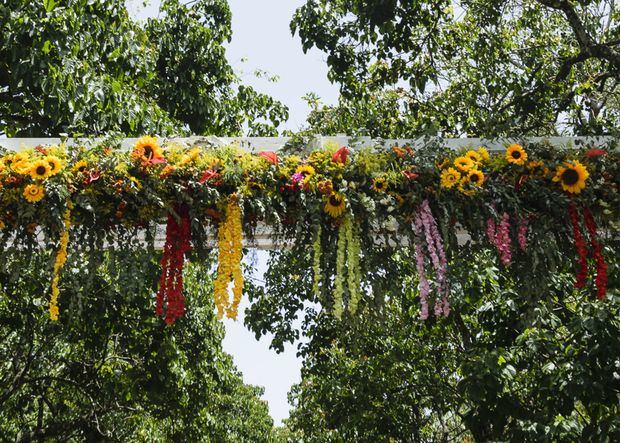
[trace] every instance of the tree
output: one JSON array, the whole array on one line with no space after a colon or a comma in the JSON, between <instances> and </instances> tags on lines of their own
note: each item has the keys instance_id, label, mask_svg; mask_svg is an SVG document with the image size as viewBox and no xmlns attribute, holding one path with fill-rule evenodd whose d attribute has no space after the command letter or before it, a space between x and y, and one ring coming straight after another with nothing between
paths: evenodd
<instances>
[{"instance_id":1,"label":"tree","mask_svg":"<svg viewBox=\"0 0 620 443\"><path fill-rule=\"evenodd\" d=\"M239 83L225 57L224 43L231 37L230 11L226 1L199 0L187 5L177 0L162 1L160 18L150 19L145 27L130 18L123 0L109 0L94 2L85 0L69 1L46 0L42 2L11 0L0 5L0 132L12 136L47 136L61 133L97 135L112 131L127 135L191 133L226 135L239 135L245 130L254 135L275 135L279 123L287 119L287 108L273 99Z\"/></svg>"},{"instance_id":2,"label":"tree","mask_svg":"<svg viewBox=\"0 0 620 443\"><path fill-rule=\"evenodd\" d=\"M489 0L453 4L449 2L361 1L340 1L310 0L297 10L291 24L292 31L298 33L305 50L314 47L326 52L330 78L340 84L343 97L339 106L332 110L328 107L328 115L352 115L354 121L369 132L373 131L372 120L364 118L364 105L373 108L373 100L390 102L389 110L396 108L409 136L438 131L448 135L492 136L513 135L546 135L562 132L581 134L599 134L611 131L618 123L619 39L618 17L613 0L574 4L565 0L551 1L501 2ZM382 135L387 137L399 134L387 126Z\"/></svg>"},{"instance_id":3,"label":"tree","mask_svg":"<svg viewBox=\"0 0 620 443\"><path fill-rule=\"evenodd\" d=\"M62 278L60 322L50 322L44 313L49 291L49 252L28 251L21 254L4 251L0 276L0 440L5 441L226 441L265 442L273 440L273 423L265 403L259 399L262 389L244 384L230 357L222 351L223 326L215 318L212 297L212 283L208 263L195 264L186 269L185 280L188 314L171 328L153 315L153 293L156 289L160 270L150 251L119 245L117 249L97 254L73 250Z\"/></svg>"}]
</instances>

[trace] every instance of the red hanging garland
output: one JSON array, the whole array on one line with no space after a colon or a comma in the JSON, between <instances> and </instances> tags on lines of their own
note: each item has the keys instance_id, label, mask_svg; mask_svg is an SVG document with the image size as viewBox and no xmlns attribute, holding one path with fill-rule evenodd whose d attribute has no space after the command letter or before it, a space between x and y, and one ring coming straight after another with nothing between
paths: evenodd
<instances>
[{"instance_id":1,"label":"red hanging garland","mask_svg":"<svg viewBox=\"0 0 620 443\"><path fill-rule=\"evenodd\" d=\"M191 236L189 212L187 206L176 206L175 211L179 217L179 221L170 213L168 217L166 231L166 239L162 256L160 261L162 269L156 303L156 316L164 316L164 304L166 304L165 320L166 324L170 325L183 315L185 308L183 290L183 270L185 255L191 248L190 242Z\"/></svg>"},{"instance_id":2,"label":"red hanging garland","mask_svg":"<svg viewBox=\"0 0 620 443\"><path fill-rule=\"evenodd\" d=\"M593 252L593 256L596 262L597 272L595 282L597 289L597 299L602 300L605 298L607 286L607 265L601 251L601 246L597 238L597 227L591 211L585 206L583 210L584 221L590 237L590 242Z\"/></svg>"},{"instance_id":3,"label":"red hanging garland","mask_svg":"<svg viewBox=\"0 0 620 443\"><path fill-rule=\"evenodd\" d=\"M580 229L577 210L575 203L571 200L568 210L570 219L572 224L574 238L579 258L579 270L576 276L575 287L578 288L583 288L585 285L587 277L587 255L586 244Z\"/></svg>"}]
</instances>

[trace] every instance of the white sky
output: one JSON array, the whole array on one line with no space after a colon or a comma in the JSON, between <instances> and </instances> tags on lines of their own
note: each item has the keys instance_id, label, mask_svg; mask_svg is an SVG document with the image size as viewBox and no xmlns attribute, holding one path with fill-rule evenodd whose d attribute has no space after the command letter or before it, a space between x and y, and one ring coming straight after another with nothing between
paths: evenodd
<instances>
[{"instance_id":1,"label":"white sky","mask_svg":"<svg viewBox=\"0 0 620 443\"><path fill-rule=\"evenodd\" d=\"M303 124L309 109L300 97L309 92L316 92L327 105L337 102L338 88L327 80L327 69L323 54L316 50L303 54L299 37L292 37L289 28L289 23L295 9L303 4L304 0L229 0L232 13L233 38L227 49L227 57L234 69L240 73L245 84L251 85L261 92L267 93L289 106L290 118L283 128L295 130ZM241 306L240 314L236 323L225 319L226 335L223 345L225 351L231 354L246 383L263 386L265 390L264 399L268 402L271 415L278 425L289 413L287 394L292 384L299 381L301 362L296 356L296 347L288 346L282 355L268 349L269 341L263 338L259 343L243 325L243 312L248 303L245 299ZM128 4L131 13L139 19L157 15L159 0L153 0L145 7L142 0L129 0ZM278 83L271 83L263 79L257 79L253 74L257 68L279 76ZM265 268L266 252L259 252L255 277L261 279Z\"/></svg>"}]
</instances>

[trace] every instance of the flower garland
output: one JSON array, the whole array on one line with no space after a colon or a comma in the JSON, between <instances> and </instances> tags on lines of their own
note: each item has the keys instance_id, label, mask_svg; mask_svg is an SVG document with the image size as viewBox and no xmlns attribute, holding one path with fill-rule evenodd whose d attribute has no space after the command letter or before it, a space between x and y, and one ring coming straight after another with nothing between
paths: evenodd
<instances>
[{"instance_id":1,"label":"flower garland","mask_svg":"<svg viewBox=\"0 0 620 443\"><path fill-rule=\"evenodd\" d=\"M507 213L503 213L501 220L498 226L497 226L492 218L487 219L487 227L486 232L489 242L495 246L500 255L500 259L506 267L510 266L512 260L510 230L510 218ZM523 249L525 246L525 237L526 232L520 232L522 237L518 240L523 243Z\"/></svg>"},{"instance_id":2,"label":"flower garland","mask_svg":"<svg viewBox=\"0 0 620 443\"><path fill-rule=\"evenodd\" d=\"M73 204L68 200L63 216L63 230L60 235L59 242L59 247L55 259L53 269L53 274L51 284L51 294L49 308L50 319L53 321L58 321L59 311L58 304L57 304L59 292L58 284L59 284L60 271L65 265L67 258L67 253L69 238L69 232L71 225L71 211L73 208Z\"/></svg>"},{"instance_id":3,"label":"flower garland","mask_svg":"<svg viewBox=\"0 0 620 443\"><path fill-rule=\"evenodd\" d=\"M527 245L528 223L529 225L528 218L520 217L519 219L517 239L518 240L519 248L524 252L526 251Z\"/></svg>"},{"instance_id":4,"label":"flower garland","mask_svg":"<svg viewBox=\"0 0 620 443\"><path fill-rule=\"evenodd\" d=\"M322 229L320 225L318 225L316 234L315 239L313 245L313 292L318 301L320 298L321 271L321 245Z\"/></svg>"},{"instance_id":5,"label":"flower garland","mask_svg":"<svg viewBox=\"0 0 620 443\"><path fill-rule=\"evenodd\" d=\"M242 295L244 282L243 274L241 268L242 252L242 235L241 212L237 196L234 194L229 197L226 209L226 215L218 230L218 249L219 257L217 278L214 283L214 296L217 309L217 318L221 319L225 313L228 318L236 319ZM233 301L229 301L228 289L231 281L233 282Z\"/></svg>"},{"instance_id":6,"label":"flower garland","mask_svg":"<svg viewBox=\"0 0 620 443\"><path fill-rule=\"evenodd\" d=\"M424 237L429 257L437 276L438 297L434 309L435 315L447 317L451 311L447 297L449 290L447 282L447 261L442 239L439 233L436 221L432 213L428 200L424 200L419 207L414 220L414 227L417 238ZM430 292L430 287L425 275L424 264L424 256L422 249L421 243L419 240L415 247L416 265L420 279L420 293L422 311L421 318L425 320L428 316L428 306L427 297Z\"/></svg>"},{"instance_id":7,"label":"flower garland","mask_svg":"<svg viewBox=\"0 0 620 443\"><path fill-rule=\"evenodd\" d=\"M191 248L190 242L191 237L190 221L188 207L184 206L175 206L175 211L179 217L179 222L171 212L168 217L166 232L166 239L160 263L162 268L156 300L156 316L164 316L164 305L166 305L165 320L166 324L171 325L184 314L185 306L185 299L183 293L183 271L185 255Z\"/></svg>"},{"instance_id":8,"label":"flower garland","mask_svg":"<svg viewBox=\"0 0 620 443\"><path fill-rule=\"evenodd\" d=\"M333 314L337 319L341 319L344 308L343 301L343 296L344 290L343 279L345 267L346 249L346 226L349 222L348 217L346 217L339 229L339 232L337 244L336 267L336 273L334 281L334 301Z\"/></svg>"},{"instance_id":9,"label":"flower garland","mask_svg":"<svg viewBox=\"0 0 620 443\"><path fill-rule=\"evenodd\" d=\"M360 241L357 223L350 221L347 224L345 233L347 245L347 268L348 272L347 284L349 292L348 310L351 314L355 314L361 295L360 290L361 274L359 261L360 257Z\"/></svg>"},{"instance_id":10,"label":"flower garland","mask_svg":"<svg viewBox=\"0 0 620 443\"><path fill-rule=\"evenodd\" d=\"M580 229L577 210L575 202L571 199L571 201L568 208L569 218L571 222L573 230L573 234L578 255L578 261L579 269L576 275L575 288L582 288L585 286L587 277L587 255L586 244Z\"/></svg>"},{"instance_id":11,"label":"flower garland","mask_svg":"<svg viewBox=\"0 0 620 443\"><path fill-rule=\"evenodd\" d=\"M607 265L601 251L601 246L597 238L597 227L593 216L590 210L586 207L584 207L583 212L585 224L589 233L591 246L593 250L593 256L595 260L597 269L597 273L595 281L595 284L597 288L597 300L604 300L607 288Z\"/></svg>"},{"instance_id":12,"label":"flower garland","mask_svg":"<svg viewBox=\"0 0 620 443\"><path fill-rule=\"evenodd\" d=\"M348 301L347 305L348 311L352 314L356 313L361 294L360 289L361 275L359 259L360 257L360 242L357 224L352 222L349 216L346 216L339 228L339 232L337 244L336 269L336 273L334 283L334 304L333 313L336 318L341 319L344 309L344 301L343 301L345 268L346 266L346 274L348 294Z\"/></svg>"}]
</instances>

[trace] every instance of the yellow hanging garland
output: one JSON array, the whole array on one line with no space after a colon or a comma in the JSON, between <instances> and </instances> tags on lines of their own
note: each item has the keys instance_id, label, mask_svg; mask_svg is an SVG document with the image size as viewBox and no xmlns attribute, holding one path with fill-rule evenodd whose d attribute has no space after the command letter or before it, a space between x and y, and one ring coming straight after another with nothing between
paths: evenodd
<instances>
[{"instance_id":1,"label":"yellow hanging garland","mask_svg":"<svg viewBox=\"0 0 620 443\"><path fill-rule=\"evenodd\" d=\"M241 266L242 254L242 235L241 210L237 199L237 195L231 195L227 204L225 219L219 227L218 232L218 249L219 255L218 272L217 277L214 283L214 296L217 309L217 318L221 319L225 313L228 318L236 319L238 311L238 307L241 300L244 282ZM232 302L229 301L228 288L232 279L233 285L233 298Z\"/></svg>"},{"instance_id":2,"label":"yellow hanging garland","mask_svg":"<svg viewBox=\"0 0 620 443\"><path fill-rule=\"evenodd\" d=\"M63 216L63 223L64 227L59 239L59 247L55 258L51 286L51 294L49 308L50 318L53 322L58 320L59 310L57 302L59 293L59 287L58 289L60 271L65 265L67 258L67 251L69 239L69 232L71 224L71 210L73 209L73 205L69 200Z\"/></svg>"}]
</instances>

